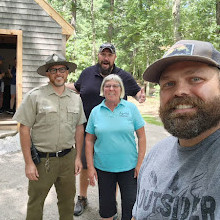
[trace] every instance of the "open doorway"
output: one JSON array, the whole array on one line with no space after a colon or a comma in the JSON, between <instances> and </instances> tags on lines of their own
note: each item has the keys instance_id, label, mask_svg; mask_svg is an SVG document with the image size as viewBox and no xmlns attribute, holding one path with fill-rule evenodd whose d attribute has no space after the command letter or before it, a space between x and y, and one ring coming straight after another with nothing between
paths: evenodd
<instances>
[{"instance_id":1,"label":"open doorway","mask_svg":"<svg viewBox=\"0 0 220 220\"><path fill-rule=\"evenodd\" d=\"M0 121L4 120L11 119L16 109L16 73L17 65L16 61L17 49L17 35L14 35L0 34L0 70L1 74L0 76L1 84L0 89L1 87L0 96Z\"/></svg>"}]
</instances>

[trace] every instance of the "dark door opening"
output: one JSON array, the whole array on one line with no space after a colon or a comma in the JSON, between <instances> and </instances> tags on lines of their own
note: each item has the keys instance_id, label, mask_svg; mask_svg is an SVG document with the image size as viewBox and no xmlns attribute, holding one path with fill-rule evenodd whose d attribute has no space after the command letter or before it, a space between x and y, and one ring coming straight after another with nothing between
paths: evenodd
<instances>
[{"instance_id":1,"label":"dark door opening","mask_svg":"<svg viewBox=\"0 0 220 220\"><path fill-rule=\"evenodd\" d=\"M11 119L16 108L16 57L17 39L17 35L12 35L0 34L0 74L1 72L0 79L0 120L2 121Z\"/></svg>"}]
</instances>

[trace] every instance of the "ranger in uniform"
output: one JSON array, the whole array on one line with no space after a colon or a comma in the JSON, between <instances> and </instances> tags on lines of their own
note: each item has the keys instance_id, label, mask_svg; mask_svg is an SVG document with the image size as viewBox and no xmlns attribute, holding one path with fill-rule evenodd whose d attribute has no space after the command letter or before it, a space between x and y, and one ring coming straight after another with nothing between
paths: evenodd
<instances>
[{"instance_id":1,"label":"ranger in uniform","mask_svg":"<svg viewBox=\"0 0 220 220\"><path fill-rule=\"evenodd\" d=\"M25 162L25 171L26 175L29 180L29 186L28 191L29 199L27 207L27 220L38 220L42 219L44 202L51 187L54 184L57 194L60 220L72 220L74 211L75 183L75 175L79 174L82 168L81 157L81 152L84 135L84 130L83 125L86 121L80 96L74 92L65 87L65 83L67 79L68 74L76 69L76 64L69 62L61 55L53 54L46 59L46 64L38 68L38 74L49 77L49 83L45 86L33 89L26 95L21 105L18 109L13 118L20 123L20 138L22 150ZM31 153L31 148L32 142L35 147L39 156L40 161L34 163Z\"/></svg>"}]
</instances>

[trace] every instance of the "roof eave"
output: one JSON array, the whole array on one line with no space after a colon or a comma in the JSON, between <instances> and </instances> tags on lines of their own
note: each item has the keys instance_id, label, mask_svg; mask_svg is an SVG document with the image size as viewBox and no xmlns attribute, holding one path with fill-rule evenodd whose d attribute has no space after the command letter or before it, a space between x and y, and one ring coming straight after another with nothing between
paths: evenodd
<instances>
[{"instance_id":1,"label":"roof eave","mask_svg":"<svg viewBox=\"0 0 220 220\"><path fill-rule=\"evenodd\" d=\"M35 2L51 16L62 28L62 34L66 35L67 36L67 40L71 35L75 34L75 30L73 26L66 21L52 6L44 0L35 0Z\"/></svg>"}]
</instances>

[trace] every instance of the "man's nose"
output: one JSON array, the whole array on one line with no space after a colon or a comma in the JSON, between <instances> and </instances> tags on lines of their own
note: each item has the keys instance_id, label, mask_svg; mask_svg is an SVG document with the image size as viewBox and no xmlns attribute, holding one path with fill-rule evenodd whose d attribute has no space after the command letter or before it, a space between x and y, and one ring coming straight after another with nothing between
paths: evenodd
<instances>
[{"instance_id":1,"label":"man's nose","mask_svg":"<svg viewBox=\"0 0 220 220\"><path fill-rule=\"evenodd\" d=\"M179 81L176 85L175 87L174 94L172 95L177 96L181 97L179 96L185 96L190 94L191 88L189 84L183 81Z\"/></svg>"},{"instance_id":2,"label":"man's nose","mask_svg":"<svg viewBox=\"0 0 220 220\"><path fill-rule=\"evenodd\" d=\"M62 73L61 72L57 70L56 75L58 76L62 76L64 74Z\"/></svg>"},{"instance_id":3,"label":"man's nose","mask_svg":"<svg viewBox=\"0 0 220 220\"><path fill-rule=\"evenodd\" d=\"M109 56L107 55L105 55L104 58L104 60L108 61L109 60Z\"/></svg>"}]
</instances>

